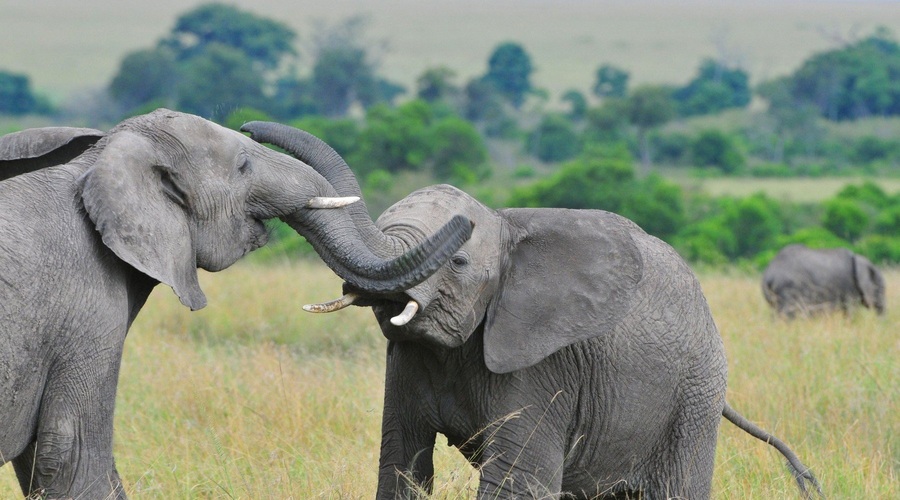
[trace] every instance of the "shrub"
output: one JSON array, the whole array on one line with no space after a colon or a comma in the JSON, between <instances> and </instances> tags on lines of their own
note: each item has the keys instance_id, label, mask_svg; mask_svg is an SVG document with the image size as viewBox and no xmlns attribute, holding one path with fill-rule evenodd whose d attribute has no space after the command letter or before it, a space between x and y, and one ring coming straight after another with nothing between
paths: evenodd
<instances>
[{"instance_id":1,"label":"shrub","mask_svg":"<svg viewBox=\"0 0 900 500\"><path fill-rule=\"evenodd\" d=\"M745 160L734 136L717 129L708 129L700 132L692 142L690 148L692 161L696 166L705 167L714 167L725 173L733 173L743 167Z\"/></svg>"},{"instance_id":2,"label":"shrub","mask_svg":"<svg viewBox=\"0 0 900 500\"><path fill-rule=\"evenodd\" d=\"M570 120L559 114L549 114L544 117L539 125L528 137L528 150L538 158L546 162L556 162L569 159L578 154L580 146L578 137Z\"/></svg>"},{"instance_id":3,"label":"shrub","mask_svg":"<svg viewBox=\"0 0 900 500\"><path fill-rule=\"evenodd\" d=\"M849 241L854 242L860 237L867 227L869 223L869 217L856 201L849 199L839 197L830 200L826 203L822 223L824 227L836 235Z\"/></svg>"}]
</instances>

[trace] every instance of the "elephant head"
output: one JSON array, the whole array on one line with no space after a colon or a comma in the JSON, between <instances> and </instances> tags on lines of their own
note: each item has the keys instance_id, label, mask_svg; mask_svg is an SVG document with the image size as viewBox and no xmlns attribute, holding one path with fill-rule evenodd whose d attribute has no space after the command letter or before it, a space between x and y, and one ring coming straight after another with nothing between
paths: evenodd
<instances>
[{"instance_id":1,"label":"elephant head","mask_svg":"<svg viewBox=\"0 0 900 500\"><path fill-rule=\"evenodd\" d=\"M637 226L611 214L595 213L589 218L568 218L564 224L556 223L559 213L552 209L540 210L518 209L492 210L453 186L439 185L416 191L385 211L374 224L362 203L349 207L362 234L387 254L418 245L428 234L454 216L461 215L475 223L471 238L432 277L399 293L374 294L347 283L344 297L329 303L305 306L311 312L332 312L352 304L372 307L386 338L398 341L421 341L449 349L465 343L479 327L484 326L484 355L488 368L500 374L532 365L561 348L612 327L621 319L633 294L629 293L642 276L642 260L628 232ZM279 145L323 173L342 196L358 196L360 191L345 162L328 146L307 133L277 124L254 122L242 127L255 139ZM570 249L592 247L592 255L583 255ZM578 311L602 311L601 317ZM591 321L593 326L574 325Z\"/></svg>"},{"instance_id":2,"label":"elephant head","mask_svg":"<svg viewBox=\"0 0 900 500\"><path fill-rule=\"evenodd\" d=\"M401 290L423 280L451 256L471 233L471 223L457 217L421 246L404 254L396 253L389 259L378 257L362 240L345 206L356 198L340 198L327 180L303 162L271 150L241 134L195 116L162 109L123 121L106 134L90 129L47 128L30 130L0 138L0 167L8 167L1 179L54 164L53 157L81 167L78 183L83 206L107 247L132 267L173 288L183 304L195 310L205 306L206 300L197 280L196 268L219 271L268 241L263 220L279 217L309 240L326 263L344 280L366 290L385 292Z\"/></svg>"},{"instance_id":3,"label":"elephant head","mask_svg":"<svg viewBox=\"0 0 900 500\"><path fill-rule=\"evenodd\" d=\"M885 308L885 281L880 271L866 258L860 255L852 254L854 279L860 295L862 303L865 307L875 310L878 315L884 314Z\"/></svg>"}]
</instances>

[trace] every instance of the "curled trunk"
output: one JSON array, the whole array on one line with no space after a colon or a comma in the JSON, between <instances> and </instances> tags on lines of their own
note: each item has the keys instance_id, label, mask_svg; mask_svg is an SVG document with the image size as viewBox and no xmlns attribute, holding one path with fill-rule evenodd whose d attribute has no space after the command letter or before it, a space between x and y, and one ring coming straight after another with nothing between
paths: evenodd
<instances>
[{"instance_id":1,"label":"curled trunk","mask_svg":"<svg viewBox=\"0 0 900 500\"><path fill-rule=\"evenodd\" d=\"M328 181L315 171L283 155L268 150L265 165L257 174L258 181L251 196L254 215L260 219L278 217L307 239L326 264L341 278L360 289L375 293L398 292L412 287L426 279L444 264L471 235L472 223L464 217L455 217L420 245L405 252L398 246L373 248L371 236L364 238L358 226L358 202L342 208L309 208L308 201L315 197L334 197L338 194ZM373 230L375 224L366 216Z\"/></svg>"},{"instance_id":2,"label":"curled trunk","mask_svg":"<svg viewBox=\"0 0 900 500\"><path fill-rule=\"evenodd\" d=\"M272 122L253 121L245 124L240 130L251 133L251 138L259 142L275 145L283 149L295 158L309 165L322 175L334 188L340 196L357 196L362 200L347 208L350 216L361 237L372 251L381 257L395 256L402 252L403 246L399 241L386 235L376 227L363 200L361 189L354 174L346 162L331 146L308 132L285 125Z\"/></svg>"}]
</instances>

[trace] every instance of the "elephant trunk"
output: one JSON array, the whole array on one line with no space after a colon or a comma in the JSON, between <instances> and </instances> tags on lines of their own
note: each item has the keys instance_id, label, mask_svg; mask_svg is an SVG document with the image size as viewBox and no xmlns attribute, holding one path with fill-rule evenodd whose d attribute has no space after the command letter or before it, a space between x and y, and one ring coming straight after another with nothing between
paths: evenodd
<instances>
[{"instance_id":1,"label":"elephant trunk","mask_svg":"<svg viewBox=\"0 0 900 500\"><path fill-rule=\"evenodd\" d=\"M464 217L456 217L420 245L406 252L396 251L388 255L383 247L378 253L371 248L368 240L362 237L350 207L357 203L341 208L311 208L308 201L317 197L334 197L338 194L325 178L307 166L272 151L265 150L266 166L257 172L250 198L253 215L261 219L278 217L307 239L326 264L341 278L360 289L374 293L389 293L405 290L425 280L446 262L471 235L472 223Z\"/></svg>"},{"instance_id":2,"label":"elephant trunk","mask_svg":"<svg viewBox=\"0 0 900 500\"><path fill-rule=\"evenodd\" d=\"M360 187L354 174L346 162L331 146L308 132L285 125L273 122L251 121L242 126L240 130L250 133L251 138L261 143L268 143L280 147L294 157L309 165L323 176L340 195L345 197L356 196L362 200L346 208L351 219L368 247L377 255L383 258L397 255L403 251L404 245L396 239L388 236L376 227L363 199Z\"/></svg>"}]
</instances>

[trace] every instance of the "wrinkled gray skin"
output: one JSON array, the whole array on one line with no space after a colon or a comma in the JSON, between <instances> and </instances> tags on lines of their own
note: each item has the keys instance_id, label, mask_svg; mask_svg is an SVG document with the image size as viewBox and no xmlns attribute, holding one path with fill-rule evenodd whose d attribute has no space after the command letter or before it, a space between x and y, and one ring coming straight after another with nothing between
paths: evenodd
<instances>
[{"instance_id":1,"label":"wrinkled gray skin","mask_svg":"<svg viewBox=\"0 0 900 500\"><path fill-rule=\"evenodd\" d=\"M743 418L725 403L726 360L722 342L696 278L673 249L622 217L603 211L551 209L491 210L456 188L442 184L416 191L387 210L373 226L361 204L353 205L361 232L405 248L414 245L452 215L460 213L476 223L470 240L433 276L400 294L372 294L347 283L344 291L357 296L356 305L371 306L385 336L389 338L378 494L383 499L409 496L416 486L430 491L433 474L432 452L438 432L480 469L479 498L556 498L564 493L580 498L642 494L644 498L709 498L718 425L722 415L746 431L775 445L788 459L802 489L816 480L783 443ZM298 157L318 144L299 130L292 141L287 127L253 122L243 127L257 140L276 143ZM339 157L330 165L312 163L344 196L359 194ZM421 310L404 326L391 323L411 298Z\"/></svg>"},{"instance_id":2,"label":"wrinkled gray skin","mask_svg":"<svg viewBox=\"0 0 900 500\"><path fill-rule=\"evenodd\" d=\"M847 314L853 308L860 305L876 311L879 315L884 313L885 303L885 283L881 272L866 258L843 248L827 249L811 249L801 244L794 244L783 248L769 264L763 274L762 287L765 300L780 314L791 319L798 315L808 315L829 311L840 310Z\"/></svg>"},{"instance_id":3,"label":"wrinkled gray skin","mask_svg":"<svg viewBox=\"0 0 900 500\"><path fill-rule=\"evenodd\" d=\"M280 216L311 241L323 257L341 276L365 288L400 291L429 275L455 251L471 230L470 222L437 236L424 248L391 261L378 259L362 243L346 209L312 210L305 203L315 196L337 196L331 185L308 165L198 117L163 110L124 121L109 132L61 128L33 129L0 138L0 228L0 464L11 460L24 493L39 493L44 498L98 499L125 496L113 461L113 414L120 359L127 330L155 285L161 282L171 286L183 304L196 310L207 302L197 280L197 267L218 272L267 241L262 220Z\"/></svg>"}]
</instances>

